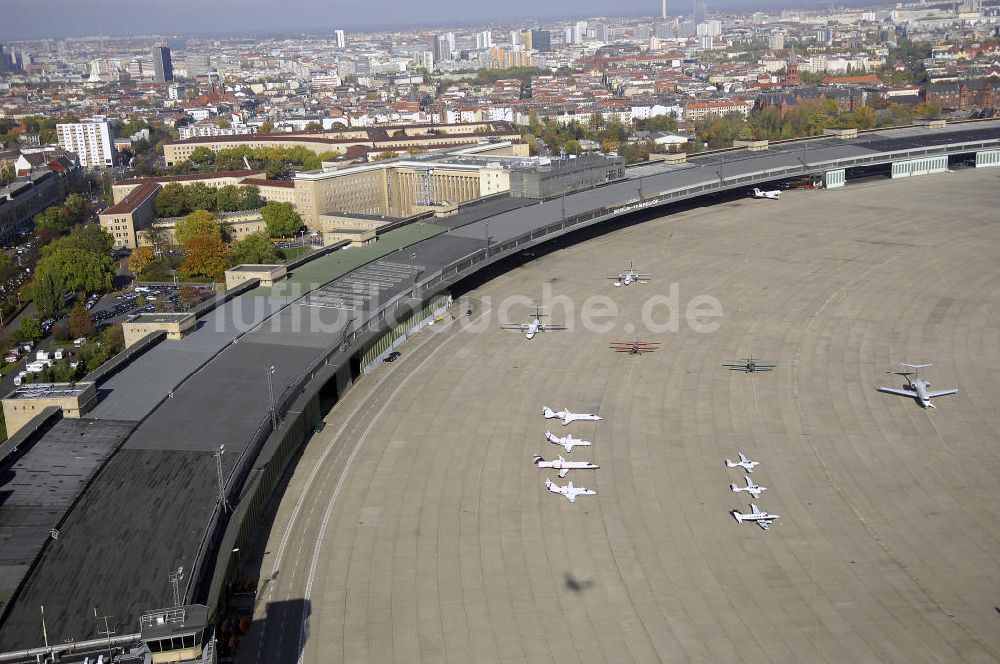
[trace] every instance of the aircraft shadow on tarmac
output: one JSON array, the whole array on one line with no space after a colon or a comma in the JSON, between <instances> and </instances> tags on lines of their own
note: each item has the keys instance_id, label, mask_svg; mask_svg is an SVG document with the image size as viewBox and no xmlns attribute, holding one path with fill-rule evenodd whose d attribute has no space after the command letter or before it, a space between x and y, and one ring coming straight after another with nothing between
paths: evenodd
<instances>
[{"instance_id":1,"label":"aircraft shadow on tarmac","mask_svg":"<svg viewBox=\"0 0 1000 664\"><path fill-rule=\"evenodd\" d=\"M565 584L566 588L576 593L580 593L592 587L595 584L593 580L577 580L574 575L568 572L565 575Z\"/></svg>"}]
</instances>

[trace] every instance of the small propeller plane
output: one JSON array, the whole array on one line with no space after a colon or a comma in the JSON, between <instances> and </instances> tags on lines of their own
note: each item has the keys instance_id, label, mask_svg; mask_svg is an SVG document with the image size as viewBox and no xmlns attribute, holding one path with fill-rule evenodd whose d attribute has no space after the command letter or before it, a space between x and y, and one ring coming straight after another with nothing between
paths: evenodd
<instances>
[{"instance_id":1,"label":"small propeller plane","mask_svg":"<svg viewBox=\"0 0 1000 664\"><path fill-rule=\"evenodd\" d=\"M616 352L625 353L629 355L639 355L656 351L662 342L641 342L637 340L633 341L610 342L609 348Z\"/></svg>"},{"instance_id":2,"label":"small propeller plane","mask_svg":"<svg viewBox=\"0 0 1000 664\"><path fill-rule=\"evenodd\" d=\"M763 191L758 188L753 189L752 197L756 199L765 199L778 200L780 199L781 191L779 190L773 190Z\"/></svg>"},{"instance_id":3,"label":"small propeller plane","mask_svg":"<svg viewBox=\"0 0 1000 664\"><path fill-rule=\"evenodd\" d=\"M585 469L599 469L598 465L589 462L581 461L567 461L560 455L556 460L546 461L541 455L536 455L533 459L533 463L540 468L546 468L557 469L559 478L565 478L570 470Z\"/></svg>"},{"instance_id":4,"label":"small propeller plane","mask_svg":"<svg viewBox=\"0 0 1000 664\"><path fill-rule=\"evenodd\" d=\"M561 487L550 480L546 477L545 486L550 492L563 495L572 503L575 503L576 497L580 495L597 495L597 491L581 487L574 487L571 480L565 487Z\"/></svg>"},{"instance_id":5,"label":"small propeller plane","mask_svg":"<svg viewBox=\"0 0 1000 664\"><path fill-rule=\"evenodd\" d=\"M745 487L732 483L730 486L733 492L737 493L745 491L752 495L755 498L759 498L762 492L768 488L766 487L755 485L749 476L745 476L746 483Z\"/></svg>"},{"instance_id":6,"label":"small propeller plane","mask_svg":"<svg viewBox=\"0 0 1000 664\"><path fill-rule=\"evenodd\" d=\"M633 261L629 261L629 266L626 270L614 276L606 277L612 279L614 287L627 286L635 282L641 282L651 279L652 275L637 273L634 268Z\"/></svg>"},{"instance_id":7,"label":"small propeller plane","mask_svg":"<svg viewBox=\"0 0 1000 664\"><path fill-rule=\"evenodd\" d=\"M546 439L551 443L563 446L569 454L575 446L592 446L591 442L573 437L572 434L562 437L555 436L551 431L546 431Z\"/></svg>"},{"instance_id":8,"label":"small propeller plane","mask_svg":"<svg viewBox=\"0 0 1000 664\"><path fill-rule=\"evenodd\" d=\"M756 504L750 502L751 514L746 514L740 513L738 509L734 509L730 511L736 520L741 523L745 521L754 521L764 530L768 530L771 524L780 518L780 515L768 513L759 509Z\"/></svg>"},{"instance_id":9,"label":"small propeller plane","mask_svg":"<svg viewBox=\"0 0 1000 664\"><path fill-rule=\"evenodd\" d=\"M776 367L776 363L768 361L762 360L758 358L749 357L724 363L722 366L734 371L741 371L746 373L763 372L771 371Z\"/></svg>"},{"instance_id":10,"label":"small propeller plane","mask_svg":"<svg viewBox=\"0 0 1000 664\"><path fill-rule=\"evenodd\" d=\"M739 467L743 468L746 472L751 473L756 466L761 463L750 460L744 453L739 453L739 462L733 462L727 458L725 462L727 467L732 468Z\"/></svg>"},{"instance_id":11,"label":"small propeller plane","mask_svg":"<svg viewBox=\"0 0 1000 664\"><path fill-rule=\"evenodd\" d=\"M574 421L598 421L602 419L599 415L573 413L564 408L562 411L554 411L547 406L543 406L543 416L547 419L559 419L564 426L569 424Z\"/></svg>"},{"instance_id":12,"label":"small propeller plane","mask_svg":"<svg viewBox=\"0 0 1000 664\"><path fill-rule=\"evenodd\" d=\"M924 408L937 408L930 402L932 398L959 393L957 388L933 391L929 391L930 383L920 378L918 369L933 366L933 364L907 364L903 363L902 366L913 369L912 379L910 372L901 372L908 380L905 389L885 387L877 387L878 391L913 398Z\"/></svg>"},{"instance_id":13,"label":"small propeller plane","mask_svg":"<svg viewBox=\"0 0 1000 664\"><path fill-rule=\"evenodd\" d=\"M501 324L502 329L516 329L522 331L528 340L532 339L539 332L555 330L563 330L568 329L564 326L560 325L545 324L540 321L541 317L547 315L541 313L541 306L535 306L535 314L533 319L529 323L511 324Z\"/></svg>"}]
</instances>

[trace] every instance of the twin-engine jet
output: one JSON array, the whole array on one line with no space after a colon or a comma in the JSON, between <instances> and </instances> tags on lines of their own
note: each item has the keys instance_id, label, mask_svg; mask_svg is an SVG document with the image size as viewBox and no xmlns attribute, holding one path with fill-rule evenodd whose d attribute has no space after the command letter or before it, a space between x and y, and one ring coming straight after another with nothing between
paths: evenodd
<instances>
[{"instance_id":1,"label":"twin-engine jet","mask_svg":"<svg viewBox=\"0 0 1000 664\"><path fill-rule=\"evenodd\" d=\"M546 461L541 455L537 455L533 458L533 462L540 468L546 468L557 469L559 478L565 478L570 470L587 469L599 469L598 465L589 462L581 461L567 461L560 455L556 460Z\"/></svg>"},{"instance_id":2,"label":"twin-engine jet","mask_svg":"<svg viewBox=\"0 0 1000 664\"><path fill-rule=\"evenodd\" d=\"M565 409L558 411L554 411L547 406L543 406L543 416L547 419L559 419L562 425L567 425L574 421L598 421L602 419L600 416L589 414L583 414L573 413Z\"/></svg>"},{"instance_id":3,"label":"twin-engine jet","mask_svg":"<svg viewBox=\"0 0 1000 664\"><path fill-rule=\"evenodd\" d=\"M775 190L763 191L758 188L753 189L752 197L756 199L765 199L778 200L780 199L781 191L779 190Z\"/></svg>"},{"instance_id":4,"label":"twin-engine jet","mask_svg":"<svg viewBox=\"0 0 1000 664\"><path fill-rule=\"evenodd\" d=\"M513 324L501 324L502 329L516 329L522 331L528 340L532 339L538 332L557 330L567 330L566 326L541 323L540 318L546 315L541 313L541 306L535 306L536 311L534 317L529 323Z\"/></svg>"},{"instance_id":5,"label":"twin-engine jet","mask_svg":"<svg viewBox=\"0 0 1000 664\"><path fill-rule=\"evenodd\" d=\"M739 462L733 462L727 458L725 462L727 467L733 468L737 467L741 467L747 472L752 473L754 468L761 462L752 461L744 453L739 453Z\"/></svg>"},{"instance_id":6,"label":"twin-engine jet","mask_svg":"<svg viewBox=\"0 0 1000 664\"><path fill-rule=\"evenodd\" d=\"M627 286L635 282L640 282L651 279L652 275L638 273L636 272L632 261L630 261L629 266L626 270L614 276L606 277L612 279L614 287Z\"/></svg>"},{"instance_id":7,"label":"twin-engine jet","mask_svg":"<svg viewBox=\"0 0 1000 664\"><path fill-rule=\"evenodd\" d=\"M571 480L565 487L561 487L547 478L545 484L546 488L551 492L565 496L571 503L575 503L576 497L580 495L596 495L597 491L581 487L575 487Z\"/></svg>"},{"instance_id":8,"label":"twin-engine jet","mask_svg":"<svg viewBox=\"0 0 1000 664\"><path fill-rule=\"evenodd\" d=\"M924 408L937 408L931 402L932 398L958 393L958 388L933 391L929 391L930 383L920 378L918 369L933 366L933 364L924 364L914 365L905 363L901 366L913 369L912 379L909 372L901 373L909 380L904 389L885 387L877 387L878 391L913 398Z\"/></svg>"},{"instance_id":9,"label":"twin-engine jet","mask_svg":"<svg viewBox=\"0 0 1000 664\"><path fill-rule=\"evenodd\" d=\"M731 510L731 513L737 521L741 523L745 521L755 521L763 530L767 530L773 522L779 519L780 515L768 513L759 509L756 504L750 503L751 511L750 515L741 513L736 509Z\"/></svg>"},{"instance_id":10,"label":"twin-engine jet","mask_svg":"<svg viewBox=\"0 0 1000 664\"><path fill-rule=\"evenodd\" d=\"M572 434L562 437L555 436L551 431L546 431L546 439L551 443L559 445L565 448L566 452L570 453L575 446L592 446L591 442L573 437Z\"/></svg>"},{"instance_id":11,"label":"twin-engine jet","mask_svg":"<svg viewBox=\"0 0 1000 664\"><path fill-rule=\"evenodd\" d=\"M732 491L737 493L746 491L755 498L759 498L762 492L768 488L766 487L755 485L749 476L745 476L746 486L740 486L734 483L730 485Z\"/></svg>"}]
</instances>

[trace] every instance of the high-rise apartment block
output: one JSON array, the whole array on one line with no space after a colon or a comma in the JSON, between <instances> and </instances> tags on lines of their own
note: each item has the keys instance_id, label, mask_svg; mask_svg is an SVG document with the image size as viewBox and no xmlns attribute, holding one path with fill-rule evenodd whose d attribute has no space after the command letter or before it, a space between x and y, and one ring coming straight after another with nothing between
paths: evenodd
<instances>
[{"instance_id":1,"label":"high-rise apartment block","mask_svg":"<svg viewBox=\"0 0 1000 664\"><path fill-rule=\"evenodd\" d=\"M708 13L707 4L707 0L695 0L694 9L694 20L696 25L706 22Z\"/></svg>"},{"instance_id":2,"label":"high-rise apartment block","mask_svg":"<svg viewBox=\"0 0 1000 664\"><path fill-rule=\"evenodd\" d=\"M551 51L551 34L548 30L534 29L529 30L530 38L530 48L542 53L549 52Z\"/></svg>"},{"instance_id":3,"label":"high-rise apartment block","mask_svg":"<svg viewBox=\"0 0 1000 664\"><path fill-rule=\"evenodd\" d=\"M346 47L346 38L344 30L339 29L335 31L335 37L336 47L341 49Z\"/></svg>"},{"instance_id":4,"label":"high-rise apartment block","mask_svg":"<svg viewBox=\"0 0 1000 664\"><path fill-rule=\"evenodd\" d=\"M170 49L165 46L157 46L152 48L151 54L153 62L154 72L154 80L160 83L173 81L174 77L173 72Z\"/></svg>"},{"instance_id":5,"label":"high-rise apartment block","mask_svg":"<svg viewBox=\"0 0 1000 664\"><path fill-rule=\"evenodd\" d=\"M103 117L85 119L75 123L62 123L55 125L59 144L62 149L78 154L80 165L86 168L100 168L114 166L114 143L110 123Z\"/></svg>"}]
</instances>

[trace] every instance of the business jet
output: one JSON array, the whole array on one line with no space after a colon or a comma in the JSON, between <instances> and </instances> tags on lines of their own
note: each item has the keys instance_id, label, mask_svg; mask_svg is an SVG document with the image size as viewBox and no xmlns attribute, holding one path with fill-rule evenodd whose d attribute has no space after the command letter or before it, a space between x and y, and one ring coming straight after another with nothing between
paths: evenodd
<instances>
[{"instance_id":1,"label":"business jet","mask_svg":"<svg viewBox=\"0 0 1000 664\"><path fill-rule=\"evenodd\" d=\"M602 419L600 416L589 414L583 414L573 413L565 409L558 411L554 411L547 406L543 406L543 416L547 419L551 419L555 418L560 420L562 425L567 425L574 421L598 421Z\"/></svg>"},{"instance_id":2,"label":"business jet","mask_svg":"<svg viewBox=\"0 0 1000 664\"><path fill-rule=\"evenodd\" d=\"M589 462L581 461L567 461L560 455L556 460L546 461L541 455L536 455L533 459L533 463L540 468L546 468L557 469L559 478L565 478L570 470L585 469L599 469L598 465Z\"/></svg>"},{"instance_id":3,"label":"business jet","mask_svg":"<svg viewBox=\"0 0 1000 664\"><path fill-rule=\"evenodd\" d=\"M908 382L905 389L885 387L877 387L878 391L913 398L924 408L937 408L931 402L932 398L959 393L957 388L933 391L929 391L930 383L919 377L919 369L933 366L933 364L923 364L915 365L902 363L903 367L915 369L911 379L909 372L905 372L901 375L907 376Z\"/></svg>"},{"instance_id":4,"label":"business jet","mask_svg":"<svg viewBox=\"0 0 1000 664\"><path fill-rule=\"evenodd\" d=\"M756 199L764 199L779 200L781 192L780 190L775 190L763 191L758 188L753 189L752 197Z\"/></svg>"},{"instance_id":5,"label":"business jet","mask_svg":"<svg viewBox=\"0 0 1000 664\"><path fill-rule=\"evenodd\" d=\"M545 482L545 486L550 492L563 495L572 503L575 503L576 497L580 495L597 495L597 491L581 487L574 487L571 480L565 487L561 487L547 478Z\"/></svg>"},{"instance_id":6,"label":"business jet","mask_svg":"<svg viewBox=\"0 0 1000 664\"><path fill-rule=\"evenodd\" d=\"M735 509L730 512L738 522L751 521L755 521L763 530L767 530L773 522L779 519L780 515L768 513L759 509L756 504L750 503L751 509L751 514L744 514Z\"/></svg>"},{"instance_id":7,"label":"business jet","mask_svg":"<svg viewBox=\"0 0 1000 664\"><path fill-rule=\"evenodd\" d=\"M557 437L550 431L546 431L546 439L551 443L563 446L569 454L575 446L590 446L593 444L589 441L583 440L573 437L571 433L564 437Z\"/></svg>"},{"instance_id":8,"label":"business jet","mask_svg":"<svg viewBox=\"0 0 1000 664\"><path fill-rule=\"evenodd\" d=\"M752 473L754 468L760 463L750 460L747 456L742 453L739 453L740 462L733 462L726 458L726 466L732 468L739 467L743 468L747 472Z\"/></svg>"},{"instance_id":9,"label":"business jet","mask_svg":"<svg viewBox=\"0 0 1000 664\"><path fill-rule=\"evenodd\" d=\"M759 498L762 492L768 488L766 487L755 485L749 476L745 476L746 483L745 487L732 483L730 486L732 491L737 493L745 491L752 495L755 498Z\"/></svg>"},{"instance_id":10,"label":"business jet","mask_svg":"<svg viewBox=\"0 0 1000 664\"><path fill-rule=\"evenodd\" d=\"M528 340L532 339L537 333L546 331L567 329L565 326L559 325L546 324L541 322L540 318L545 315L540 312L541 306L535 306L536 311L534 317L529 323L511 324L501 324L502 329L516 329L522 331Z\"/></svg>"},{"instance_id":11,"label":"business jet","mask_svg":"<svg viewBox=\"0 0 1000 664\"><path fill-rule=\"evenodd\" d=\"M606 277L609 279L613 279L613 287L627 286L633 283L648 280L652 278L652 275L636 273L632 261L630 261L629 266L626 270L614 276Z\"/></svg>"}]
</instances>

